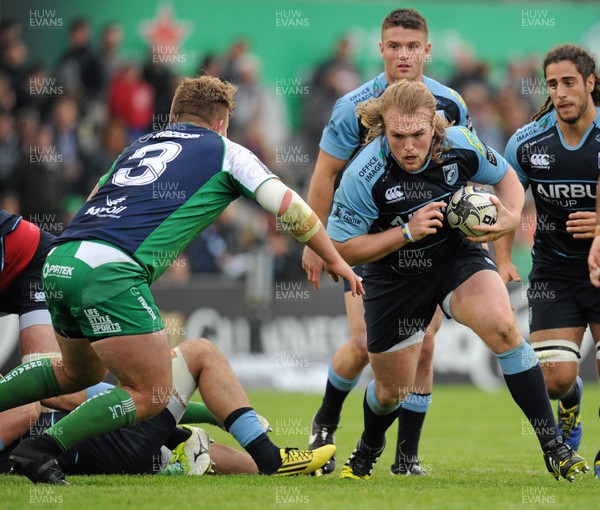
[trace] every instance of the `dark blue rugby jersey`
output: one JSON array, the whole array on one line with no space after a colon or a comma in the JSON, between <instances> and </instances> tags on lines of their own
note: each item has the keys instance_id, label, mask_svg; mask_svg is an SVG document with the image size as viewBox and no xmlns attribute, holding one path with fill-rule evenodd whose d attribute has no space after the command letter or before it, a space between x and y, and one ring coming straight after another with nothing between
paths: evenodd
<instances>
[{"instance_id":1,"label":"dark blue rugby jersey","mask_svg":"<svg viewBox=\"0 0 600 510\"><path fill-rule=\"evenodd\" d=\"M449 127L447 131L447 142L451 148L444 155L441 163L430 162L423 170L417 173L406 172L395 161L384 137L378 137L362 149L348 167L335 194L327 229L332 239L341 242L363 234L380 232L407 223L414 213L429 202L440 201L448 202L452 194L470 181L478 183L496 185L508 171L508 164L494 149L487 147L465 127ZM435 235L429 235L417 242L408 244L400 250L368 265L372 270L394 275L414 275L434 269L456 255L468 242L460 232L451 228L445 221L443 226Z\"/></svg>"},{"instance_id":2,"label":"dark blue rugby jersey","mask_svg":"<svg viewBox=\"0 0 600 510\"><path fill-rule=\"evenodd\" d=\"M341 160L349 160L363 142L366 133L356 114L356 106L360 103L380 96L388 85L384 72L380 75L345 95L336 101L331 117L323 132L320 144L320 148L329 155ZM457 92L433 79L423 75L423 82L433 94L437 101L436 111L449 122L466 127L473 130L466 106L462 98Z\"/></svg>"},{"instance_id":3,"label":"dark blue rugby jersey","mask_svg":"<svg viewBox=\"0 0 600 510\"><path fill-rule=\"evenodd\" d=\"M530 186L536 205L537 221L532 254L534 262L559 263L557 274L576 263L580 271L587 271L587 259L592 239L574 239L572 234L566 232L566 224L569 214L576 211L594 211L598 176L600 171L600 108L596 108L599 113L577 147L567 146L557 125L556 112L553 110L537 121L531 123L518 130L509 140L505 152L506 159L515 169L524 188Z\"/></svg>"},{"instance_id":4,"label":"dark blue rugby jersey","mask_svg":"<svg viewBox=\"0 0 600 510\"><path fill-rule=\"evenodd\" d=\"M165 271L182 250L234 200L242 195L255 201L255 192L264 181L275 177L252 152L211 130L189 124L177 124L159 132L147 134L136 141L121 154L109 172L100 179L98 192L84 205L54 244L77 240L95 240L110 243L132 256L148 273L152 282Z\"/></svg>"}]
</instances>

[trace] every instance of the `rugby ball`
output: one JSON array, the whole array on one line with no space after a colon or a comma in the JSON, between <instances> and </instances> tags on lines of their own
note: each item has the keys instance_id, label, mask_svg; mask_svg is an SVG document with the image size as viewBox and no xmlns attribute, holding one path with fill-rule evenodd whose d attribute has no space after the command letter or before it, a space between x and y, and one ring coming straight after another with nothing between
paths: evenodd
<instances>
[{"instance_id":1,"label":"rugby ball","mask_svg":"<svg viewBox=\"0 0 600 510\"><path fill-rule=\"evenodd\" d=\"M447 208L446 215L448 223L452 228L457 229L466 236L478 237L483 234L473 231L480 225L492 225L496 223L497 217L497 209L490 199L490 196L494 194L482 187L478 186L467 186L454 193Z\"/></svg>"}]
</instances>

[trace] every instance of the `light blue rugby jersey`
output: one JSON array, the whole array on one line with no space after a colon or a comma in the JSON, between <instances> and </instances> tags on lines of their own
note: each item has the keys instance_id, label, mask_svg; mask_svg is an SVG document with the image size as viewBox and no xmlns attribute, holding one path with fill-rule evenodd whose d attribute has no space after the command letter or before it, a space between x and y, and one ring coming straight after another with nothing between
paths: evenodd
<instances>
[{"instance_id":1,"label":"light blue rugby jersey","mask_svg":"<svg viewBox=\"0 0 600 510\"><path fill-rule=\"evenodd\" d=\"M447 140L451 148L444 154L441 163L431 161L424 170L417 173L406 172L396 162L388 147L385 137L378 137L361 150L347 168L335 193L331 212L326 229L333 240L340 242L365 234L380 232L407 223L416 210L433 201L447 202L453 193L471 181L476 183L494 185L498 183L508 171L508 163L497 151L484 145L472 132L463 126L447 128ZM420 241L405 246L402 250L422 251L418 256L433 261L430 270L456 255L456 250L469 245L464 236L444 222L444 226L436 234L427 236ZM393 253L369 265L384 272L395 274L415 274L414 270L399 266L399 253Z\"/></svg>"},{"instance_id":2,"label":"light blue rugby jersey","mask_svg":"<svg viewBox=\"0 0 600 510\"><path fill-rule=\"evenodd\" d=\"M372 98L379 97L388 86L384 72L347 94L336 101L329 121L323 132L320 144L320 148L329 155L342 160L349 160L364 140L366 133L356 114L356 106L360 103ZM435 97L437 101L437 112L450 122L473 129L465 103L460 95L452 89L427 76L423 76L423 81Z\"/></svg>"}]
</instances>

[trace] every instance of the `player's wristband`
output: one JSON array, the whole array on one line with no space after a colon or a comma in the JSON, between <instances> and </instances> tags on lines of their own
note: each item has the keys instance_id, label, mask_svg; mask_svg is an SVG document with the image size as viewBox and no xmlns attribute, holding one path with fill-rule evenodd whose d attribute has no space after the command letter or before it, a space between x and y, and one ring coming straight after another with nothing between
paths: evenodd
<instances>
[{"instance_id":1,"label":"player's wristband","mask_svg":"<svg viewBox=\"0 0 600 510\"><path fill-rule=\"evenodd\" d=\"M402 232L404 237L407 242L415 242L415 241L411 234L408 224L405 224L401 226Z\"/></svg>"}]
</instances>

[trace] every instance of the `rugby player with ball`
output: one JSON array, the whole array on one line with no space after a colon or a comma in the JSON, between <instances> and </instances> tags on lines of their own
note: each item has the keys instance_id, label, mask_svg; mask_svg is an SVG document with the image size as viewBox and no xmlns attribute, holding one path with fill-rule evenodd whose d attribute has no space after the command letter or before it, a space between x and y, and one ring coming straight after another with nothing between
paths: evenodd
<instances>
[{"instance_id":1,"label":"rugby player with ball","mask_svg":"<svg viewBox=\"0 0 600 510\"><path fill-rule=\"evenodd\" d=\"M367 144L347 168L336 193L327 229L338 250L350 265L363 264L364 301L368 352L374 378L366 389L363 404L365 429L343 469L340 477L367 480L385 447L385 432L394 421L398 407L413 386L420 348L426 328L439 304L447 316L471 328L496 355L511 395L533 427L542 449L547 468L554 477L572 481L577 473L588 470L586 461L563 443L554 418L538 359L519 331L514 319L507 291L494 263L478 243L493 241L514 230L520 222L524 193L515 172L495 150L486 146L465 127L451 127L437 114L435 97L423 83L401 80L386 89L381 96L359 105L357 112L368 131ZM497 221L492 225L479 225L475 236L466 237L447 223L443 212L451 196L470 182L493 186L495 195L488 195L497 210Z\"/></svg>"}]
</instances>

